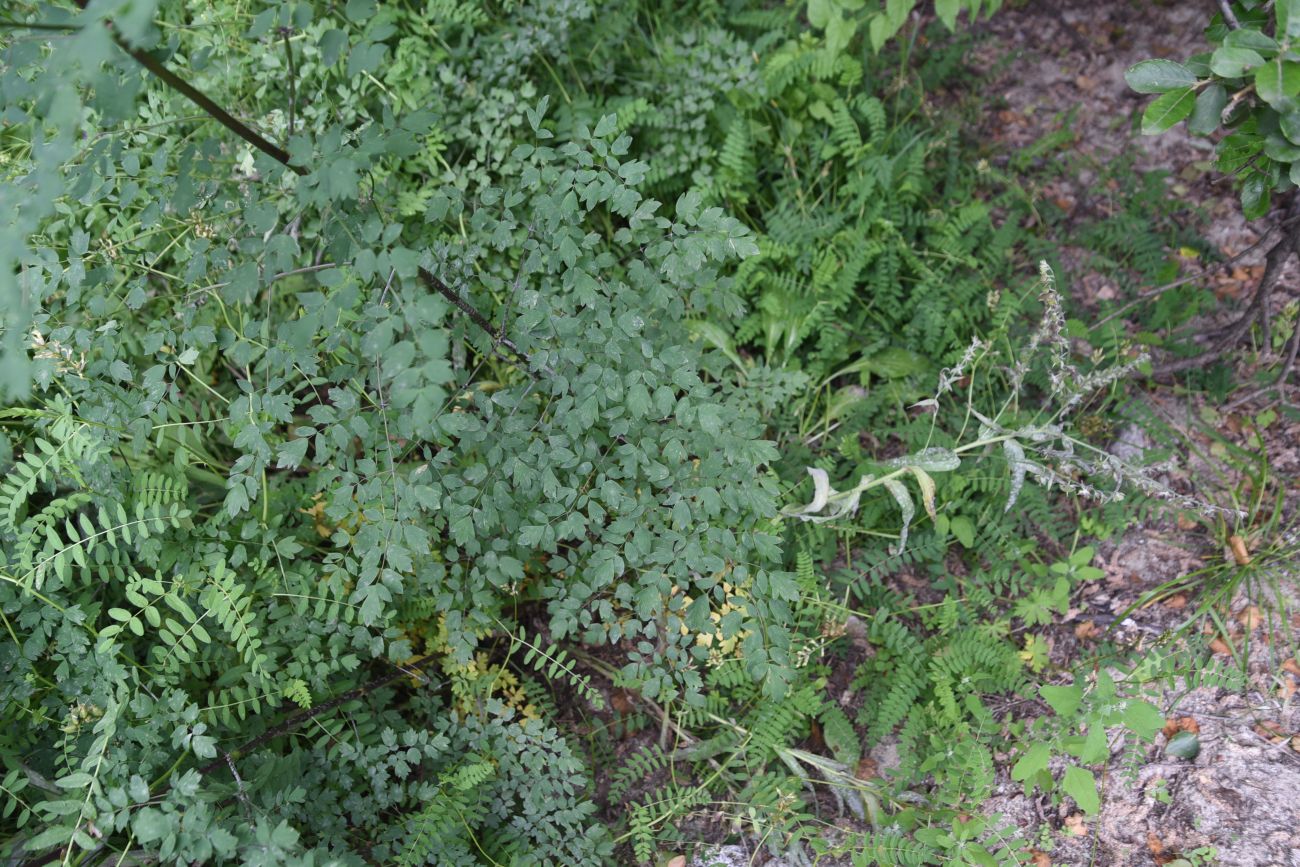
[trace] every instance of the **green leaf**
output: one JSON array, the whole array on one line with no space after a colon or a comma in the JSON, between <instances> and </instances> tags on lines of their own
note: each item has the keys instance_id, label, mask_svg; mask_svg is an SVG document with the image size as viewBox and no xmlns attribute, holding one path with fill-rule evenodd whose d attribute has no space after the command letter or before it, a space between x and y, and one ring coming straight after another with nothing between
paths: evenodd
<instances>
[{"instance_id":1,"label":"green leaf","mask_svg":"<svg viewBox=\"0 0 1300 867\"><path fill-rule=\"evenodd\" d=\"M1256 92L1269 104L1280 111L1293 110L1293 99L1300 91L1300 63L1285 60L1280 55L1256 70L1255 76Z\"/></svg>"},{"instance_id":2,"label":"green leaf","mask_svg":"<svg viewBox=\"0 0 1300 867\"><path fill-rule=\"evenodd\" d=\"M1155 135L1163 132L1185 118L1191 113L1196 101L1193 89L1189 87L1170 91L1158 97L1148 106L1143 115L1141 129L1143 135Z\"/></svg>"},{"instance_id":3,"label":"green leaf","mask_svg":"<svg viewBox=\"0 0 1300 867\"><path fill-rule=\"evenodd\" d=\"M1199 737L1196 733L1188 731L1180 731L1170 738L1165 748L1165 752L1169 755L1190 761L1195 759L1199 755L1200 749Z\"/></svg>"},{"instance_id":4,"label":"green leaf","mask_svg":"<svg viewBox=\"0 0 1300 867\"><path fill-rule=\"evenodd\" d=\"M1279 35L1292 39L1300 38L1300 0L1275 0L1274 8L1277 26L1276 31Z\"/></svg>"},{"instance_id":5,"label":"green leaf","mask_svg":"<svg viewBox=\"0 0 1300 867\"><path fill-rule=\"evenodd\" d=\"M1081 762L1088 764L1095 764L1105 761L1109 756L1109 749L1106 737L1105 727L1094 719L1090 724L1085 738L1078 756Z\"/></svg>"},{"instance_id":6,"label":"green leaf","mask_svg":"<svg viewBox=\"0 0 1300 867\"><path fill-rule=\"evenodd\" d=\"M81 789L91 785L94 781L90 774L83 772L75 772L55 781L57 786L64 789Z\"/></svg>"},{"instance_id":7,"label":"green leaf","mask_svg":"<svg viewBox=\"0 0 1300 867\"><path fill-rule=\"evenodd\" d=\"M1262 65L1265 61L1264 57L1254 49L1235 47L1224 45L1215 50L1210 61L1210 68L1217 75L1224 78L1240 78L1249 70Z\"/></svg>"},{"instance_id":8,"label":"green leaf","mask_svg":"<svg viewBox=\"0 0 1300 867\"><path fill-rule=\"evenodd\" d=\"M1272 134L1265 137L1263 150L1265 155L1271 159L1281 163L1291 164L1300 159L1300 146L1291 142L1280 135Z\"/></svg>"},{"instance_id":9,"label":"green leaf","mask_svg":"<svg viewBox=\"0 0 1300 867\"><path fill-rule=\"evenodd\" d=\"M1139 93L1156 94L1193 86L1197 83L1197 78L1185 65L1169 60L1155 59L1140 62L1125 72L1125 79L1131 89Z\"/></svg>"},{"instance_id":10,"label":"green leaf","mask_svg":"<svg viewBox=\"0 0 1300 867\"><path fill-rule=\"evenodd\" d=\"M596 138L604 138L617 130L618 124L617 114L608 114L602 116L599 120L592 134Z\"/></svg>"},{"instance_id":11,"label":"green leaf","mask_svg":"<svg viewBox=\"0 0 1300 867\"><path fill-rule=\"evenodd\" d=\"M969 549L974 547L975 543L975 527L973 522L969 517L963 516L955 516L950 521L950 529L952 533L963 546Z\"/></svg>"},{"instance_id":12,"label":"green leaf","mask_svg":"<svg viewBox=\"0 0 1300 867\"><path fill-rule=\"evenodd\" d=\"M739 369L743 371L745 367L742 359L736 350L731 336L719 325L711 321L698 319L686 321L686 326L692 335L706 344L720 351Z\"/></svg>"},{"instance_id":13,"label":"green leaf","mask_svg":"<svg viewBox=\"0 0 1300 867\"><path fill-rule=\"evenodd\" d=\"M1031 745L1014 765L1011 771L1012 779L1019 782L1029 781L1037 774L1048 769L1051 753L1048 743L1039 742Z\"/></svg>"},{"instance_id":14,"label":"green leaf","mask_svg":"<svg viewBox=\"0 0 1300 867\"><path fill-rule=\"evenodd\" d=\"M1247 26L1229 31L1223 40L1222 44L1229 47L1253 50L1266 56L1278 50L1279 46L1275 39L1260 31Z\"/></svg>"},{"instance_id":15,"label":"green leaf","mask_svg":"<svg viewBox=\"0 0 1300 867\"><path fill-rule=\"evenodd\" d=\"M806 7L806 15L810 25L819 30L824 29L828 22L834 5L833 0L808 0Z\"/></svg>"},{"instance_id":16,"label":"green leaf","mask_svg":"<svg viewBox=\"0 0 1300 867\"><path fill-rule=\"evenodd\" d=\"M1188 120L1188 131L1198 135L1210 135L1222 124L1222 112L1228 101L1226 90L1222 85L1216 82L1205 87L1198 96L1192 113Z\"/></svg>"},{"instance_id":17,"label":"green leaf","mask_svg":"<svg viewBox=\"0 0 1300 867\"><path fill-rule=\"evenodd\" d=\"M1258 173L1254 173L1243 182L1240 195L1243 216L1249 220L1257 219L1267 214L1271 206L1270 186L1266 177Z\"/></svg>"},{"instance_id":18,"label":"green leaf","mask_svg":"<svg viewBox=\"0 0 1300 867\"><path fill-rule=\"evenodd\" d=\"M1145 740L1151 740L1157 732L1161 730L1165 722L1163 714L1152 704L1143 700L1133 699L1126 702L1122 718L1123 724L1141 738Z\"/></svg>"},{"instance_id":19,"label":"green leaf","mask_svg":"<svg viewBox=\"0 0 1300 867\"><path fill-rule=\"evenodd\" d=\"M1081 705L1083 696L1083 688L1079 685L1064 686L1042 685L1039 690L1041 696L1058 715L1065 717L1072 717Z\"/></svg>"},{"instance_id":20,"label":"green leaf","mask_svg":"<svg viewBox=\"0 0 1300 867\"><path fill-rule=\"evenodd\" d=\"M1090 815L1094 815L1099 811L1100 801L1093 773L1086 769L1071 765L1065 769L1061 785L1062 790L1073 799L1084 812Z\"/></svg>"},{"instance_id":21,"label":"green leaf","mask_svg":"<svg viewBox=\"0 0 1300 867\"><path fill-rule=\"evenodd\" d=\"M950 31L956 30L956 20L961 8L961 0L935 0L935 11L936 15Z\"/></svg>"},{"instance_id":22,"label":"green leaf","mask_svg":"<svg viewBox=\"0 0 1300 867\"><path fill-rule=\"evenodd\" d=\"M137 812L132 821L132 828L139 841L146 844L159 840L171 831L172 823L167 815L152 807L144 807Z\"/></svg>"}]
</instances>

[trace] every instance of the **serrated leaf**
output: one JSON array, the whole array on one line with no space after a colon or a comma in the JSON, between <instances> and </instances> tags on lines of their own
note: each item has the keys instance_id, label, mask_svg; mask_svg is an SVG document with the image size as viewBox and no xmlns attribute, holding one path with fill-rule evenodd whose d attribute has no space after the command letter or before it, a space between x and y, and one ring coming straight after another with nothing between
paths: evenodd
<instances>
[{"instance_id":1,"label":"serrated leaf","mask_svg":"<svg viewBox=\"0 0 1300 867\"><path fill-rule=\"evenodd\" d=\"M1019 782L1024 782L1029 780L1039 773L1048 769L1051 757L1051 751L1047 743L1039 742L1030 746L1015 764L1011 771L1012 779Z\"/></svg>"},{"instance_id":2,"label":"serrated leaf","mask_svg":"<svg viewBox=\"0 0 1300 867\"><path fill-rule=\"evenodd\" d=\"M1124 725L1144 740L1150 740L1163 728L1165 721L1164 715L1155 706L1144 700L1132 699L1126 702L1122 718Z\"/></svg>"},{"instance_id":3,"label":"serrated leaf","mask_svg":"<svg viewBox=\"0 0 1300 867\"><path fill-rule=\"evenodd\" d=\"M1080 808L1088 815L1096 815L1100 807L1100 801L1093 773L1086 769L1071 765L1065 769L1061 784L1062 790L1068 795L1073 798Z\"/></svg>"},{"instance_id":4,"label":"serrated leaf","mask_svg":"<svg viewBox=\"0 0 1300 867\"><path fill-rule=\"evenodd\" d=\"M1065 686L1053 685L1044 685L1039 688L1040 695L1057 714L1064 717L1072 717L1081 705L1083 696L1083 688L1078 685Z\"/></svg>"},{"instance_id":5,"label":"serrated leaf","mask_svg":"<svg viewBox=\"0 0 1300 867\"><path fill-rule=\"evenodd\" d=\"M936 15L945 26L951 31L955 30L957 17L961 9L961 0L935 0L935 11Z\"/></svg>"}]
</instances>

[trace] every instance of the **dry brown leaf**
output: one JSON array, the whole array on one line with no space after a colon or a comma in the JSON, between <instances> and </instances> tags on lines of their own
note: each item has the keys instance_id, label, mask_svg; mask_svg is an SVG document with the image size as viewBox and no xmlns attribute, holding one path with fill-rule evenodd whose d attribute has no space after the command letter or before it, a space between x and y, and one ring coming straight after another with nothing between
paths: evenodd
<instances>
[{"instance_id":1,"label":"dry brown leaf","mask_svg":"<svg viewBox=\"0 0 1300 867\"><path fill-rule=\"evenodd\" d=\"M1163 602L1168 607L1175 610L1180 610L1186 606L1188 601L1186 595L1182 594L1177 594L1170 597Z\"/></svg>"},{"instance_id":2,"label":"dry brown leaf","mask_svg":"<svg viewBox=\"0 0 1300 867\"><path fill-rule=\"evenodd\" d=\"M1195 734L1199 734L1200 730L1197 720L1191 716L1184 716L1175 718L1168 718L1162 730L1166 738L1170 738L1180 732L1189 732Z\"/></svg>"},{"instance_id":3,"label":"dry brown leaf","mask_svg":"<svg viewBox=\"0 0 1300 867\"><path fill-rule=\"evenodd\" d=\"M811 723L809 740L814 753L823 753L826 748L826 744L821 726L816 720L812 720Z\"/></svg>"},{"instance_id":4,"label":"dry brown leaf","mask_svg":"<svg viewBox=\"0 0 1300 867\"><path fill-rule=\"evenodd\" d=\"M855 774L857 779L865 781L873 779L879 776L879 770L877 762L873 759L869 757L863 757L858 763Z\"/></svg>"},{"instance_id":5,"label":"dry brown leaf","mask_svg":"<svg viewBox=\"0 0 1300 867\"><path fill-rule=\"evenodd\" d=\"M1262 612L1256 605L1249 605L1236 615L1237 621L1243 625L1248 631L1252 631L1260 625L1264 619Z\"/></svg>"},{"instance_id":6,"label":"dry brown leaf","mask_svg":"<svg viewBox=\"0 0 1300 867\"><path fill-rule=\"evenodd\" d=\"M1156 865L1164 865L1176 860L1177 856L1173 853L1167 852L1163 843L1154 833L1148 832L1147 839L1148 848Z\"/></svg>"},{"instance_id":7,"label":"dry brown leaf","mask_svg":"<svg viewBox=\"0 0 1300 867\"><path fill-rule=\"evenodd\" d=\"M1213 654L1232 655L1231 647L1220 637L1216 637L1208 644Z\"/></svg>"},{"instance_id":8,"label":"dry brown leaf","mask_svg":"<svg viewBox=\"0 0 1300 867\"><path fill-rule=\"evenodd\" d=\"M610 704L613 710L622 715L627 715L635 712L635 706L631 699L630 694L625 689L617 688L612 691L610 698Z\"/></svg>"},{"instance_id":9,"label":"dry brown leaf","mask_svg":"<svg viewBox=\"0 0 1300 867\"><path fill-rule=\"evenodd\" d=\"M1287 659L1282 665L1282 669L1295 676L1300 677L1300 663L1293 657Z\"/></svg>"},{"instance_id":10,"label":"dry brown leaf","mask_svg":"<svg viewBox=\"0 0 1300 867\"><path fill-rule=\"evenodd\" d=\"M684 855L677 855L665 862L664 867L686 867L686 859Z\"/></svg>"},{"instance_id":11,"label":"dry brown leaf","mask_svg":"<svg viewBox=\"0 0 1300 867\"><path fill-rule=\"evenodd\" d=\"M1033 867L1052 867L1052 863L1050 857L1043 851L1036 849L1029 849L1030 859L1029 864Z\"/></svg>"},{"instance_id":12,"label":"dry brown leaf","mask_svg":"<svg viewBox=\"0 0 1300 867\"><path fill-rule=\"evenodd\" d=\"M1278 744L1287 739L1287 735L1281 725L1274 721L1264 721L1254 725L1253 730L1256 734L1274 744Z\"/></svg>"},{"instance_id":13,"label":"dry brown leaf","mask_svg":"<svg viewBox=\"0 0 1300 867\"><path fill-rule=\"evenodd\" d=\"M1066 817L1064 823L1067 830L1072 834L1076 836L1087 836L1089 832L1087 826L1085 816L1081 813L1077 813Z\"/></svg>"},{"instance_id":14,"label":"dry brown leaf","mask_svg":"<svg viewBox=\"0 0 1300 867\"><path fill-rule=\"evenodd\" d=\"M1188 531L1194 529L1198 526L1198 523L1185 513L1179 513L1177 520L1177 525L1180 530Z\"/></svg>"},{"instance_id":15,"label":"dry brown leaf","mask_svg":"<svg viewBox=\"0 0 1300 867\"><path fill-rule=\"evenodd\" d=\"M1080 623L1075 627L1074 632L1076 638L1082 641L1094 639L1101 634L1101 630L1092 619Z\"/></svg>"}]
</instances>

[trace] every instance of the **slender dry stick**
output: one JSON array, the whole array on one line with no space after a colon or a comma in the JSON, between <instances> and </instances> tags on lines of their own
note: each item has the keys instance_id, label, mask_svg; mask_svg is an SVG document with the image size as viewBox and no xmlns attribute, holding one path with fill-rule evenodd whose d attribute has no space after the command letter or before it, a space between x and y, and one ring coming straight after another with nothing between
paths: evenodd
<instances>
[{"instance_id":1,"label":"slender dry stick","mask_svg":"<svg viewBox=\"0 0 1300 867\"><path fill-rule=\"evenodd\" d=\"M152 74L173 89L187 97L210 116L251 145L300 175L308 174L307 168L291 165L288 153L275 145L245 124L231 115L219 105L151 55L128 45L121 37L114 33L113 38L116 44ZM85 10L90 0L74 0L81 9Z\"/></svg>"},{"instance_id":2,"label":"slender dry stick","mask_svg":"<svg viewBox=\"0 0 1300 867\"><path fill-rule=\"evenodd\" d=\"M289 98L287 131L290 138L295 134L296 94L296 73L294 56L290 36L293 28L285 27L281 31L286 52L289 77L288 82Z\"/></svg>"},{"instance_id":3,"label":"slender dry stick","mask_svg":"<svg viewBox=\"0 0 1300 867\"><path fill-rule=\"evenodd\" d=\"M1275 226L1266 231L1258 240L1242 251L1226 259L1202 268L1196 273L1142 292L1135 298L1099 320L1094 327L1102 325L1122 315L1140 303L1158 297L1171 290L1208 277L1240 261L1250 255L1270 241L1279 227Z\"/></svg>"},{"instance_id":4,"label":"slender dry stick","mask_svg":"<svg viewBox=\"0 0 1300 867\"><path fill-rule=\"evenodd\" d=\"M1231 7L1229 0L1218 0L1218 4L1226 23L1233 29L1240 29L1240 24Z\"/></svg>"},{"instance_id":5,"label":"slender dry stick","mask_svg":"<svg viewBox=\"0 0 1300 867\"><path fill-rule=\"evenodd\" d=\"M1244 313L1220 332L1212 348L1193 357L1176 360L1156 367L1153 373L1157 376L1168 375L1200 367L1218 358L1244 335L1256 319L1269 317L1268 303L1274 288L1282 276L1283 268L1293 252L1300 252L1300 229L1296 228L1295 219L1300 216L1300 197L1291 203L1285 225L1291 226L1289 231L1284 229L1282 237L1270 248L1265 261L1265 270L1254 296Z\"/></svg>"}]
</instances>

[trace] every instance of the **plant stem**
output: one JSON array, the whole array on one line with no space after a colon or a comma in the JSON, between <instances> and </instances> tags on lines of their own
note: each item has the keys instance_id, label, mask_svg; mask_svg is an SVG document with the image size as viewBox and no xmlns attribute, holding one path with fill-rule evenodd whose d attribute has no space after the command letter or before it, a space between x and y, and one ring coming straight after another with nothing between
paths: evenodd
<instances>
[{"instance_id":1,"label":"plant stem","mask_svg":"<svg viewBox=\"0 0 1300 867\"><path fill-rule=\"evenodd\" d=\"M130 47L115 33L113 38L117 45L157 78L192 101L210 116L251 145L300 175L307 175L307 169L290 165L288 153L275 145L234 117L214 101L151 55L142 50ZM83 11L87 7L89 0L74 0Z\"/></svg>"},{"instance_id":2,"label":"plant stem","mask_svg":"<svg viewBox=\"0 0 1300 867\"><path fill-rule=\"evenodd\" d=\"M282 28L283 42L286 50L289 76L288 81L289 98L287 131L290 138L295 132L296 94L296 73L294 56L290 36L291 28Z\"/></svg>"}]
</instances>

